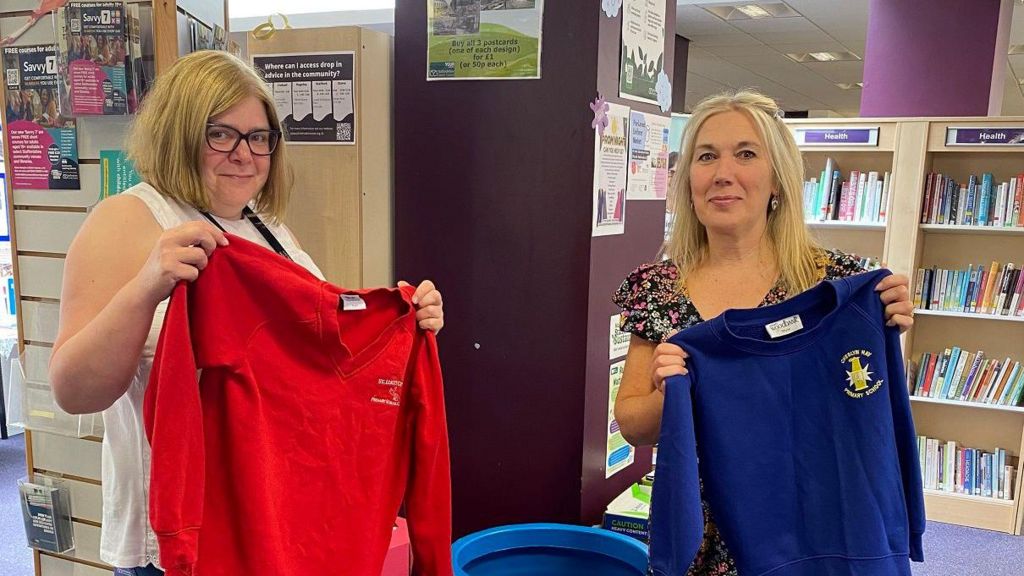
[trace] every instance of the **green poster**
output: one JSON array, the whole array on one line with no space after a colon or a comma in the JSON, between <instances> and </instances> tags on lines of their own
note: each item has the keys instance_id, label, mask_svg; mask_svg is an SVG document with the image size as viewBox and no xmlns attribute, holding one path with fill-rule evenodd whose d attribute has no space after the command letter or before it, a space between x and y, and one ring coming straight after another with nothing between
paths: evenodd
<instances>
[{"instance_id":1,"label":"green poster","mask_svg":"<svg viewBox=\"0 0 1024 576\"><path fill-rule=\"evenodd\" d=\"M668 85L668 77L664 70L666 0L624 0L622 11L621 60L619 90L619 97L656 104L660 104L663 111L668 111L671 99L671 89Z\"/></svg>"},{"instance_id":2,"label":"green poster","mask_svg":"<svg viewBox=\"0 0 1024 576\"><path fill-rule=\"evenodd\" d=\"M541 31L543 0L426 0L428 13L427 26L427 80L520 79L540 79Z\"/></svg>"},{"instance_id":3,"label":"green poster","mask_svg":"<svg viewBox=\"0 0 1024 576\"><path fill-rule=\"evenodd\" d=\"M141 178L135 170L133 165L123 150L100 150L101 187L101 199L118 194L131 187L141 182Z\"/></svg>"}]
</instances>

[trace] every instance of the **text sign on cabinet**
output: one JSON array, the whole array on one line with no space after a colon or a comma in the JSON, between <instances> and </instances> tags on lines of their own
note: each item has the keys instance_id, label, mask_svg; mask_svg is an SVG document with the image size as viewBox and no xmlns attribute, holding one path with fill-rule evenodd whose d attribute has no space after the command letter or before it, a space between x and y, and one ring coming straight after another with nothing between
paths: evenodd
<instances>
[{"instance_id":1,"label":"text sign on cabinet","mask_svg":"<svg viewBox=\"0 0 1024 576\"><path fill-rule=\"evenodd\" d=\"M946 132L946 145L1010 145L1019 146L1024 145L1024 128L1009 128L1001 127L979 128L963 128L947 127Z\"/></svg>"},{"instance_id":2,"label":"text sign on cabinet","mask_svg":"<svg viewBox=\"0 0 1024 576\"><path fill-rule=\"evenodd\" d=\"M879 127L870 128L794 128L795 136L798 146L878 146Z\"/></svg>"}]
</instances>

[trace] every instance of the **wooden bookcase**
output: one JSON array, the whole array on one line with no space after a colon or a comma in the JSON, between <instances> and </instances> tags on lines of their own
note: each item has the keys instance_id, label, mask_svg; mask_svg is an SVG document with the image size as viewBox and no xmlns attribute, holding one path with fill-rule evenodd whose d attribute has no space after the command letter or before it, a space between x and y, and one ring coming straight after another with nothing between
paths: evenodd
<instances>
[{"instance_id":1,"label":"wooden bookcase","mask_svg":"<svg viewBox=\"0 0 1024 576\"><path fill-rule=\"evenodd\" d=\"M1009 145L946 146L947 127L993 127L1024 128L1022 119L943 118L939 119L846 119L840 121L790 120L792 128L879 128L878 146L803 146L807 180L819 174L828 155L837 160L846 177L851 169L890 171L892 180L887 220L883 227L838 223L808 224L824 245L866 256L878 256L892 271L910 276L912 289L917 269L933 266L956 268L989 261L1024 263L1024 227L1007 229L919 224L927 173L940 172L965 183L969 174L992 173L998 183L1024 171L1024 148ZM1014 499L1009 501L928 490L925 494L928 519L1020 535L1023 518L1021 456L1024 452L1024 408L911 397L917 434L948 441L953 440L962 446L992 451L996 447L1007 449L1009 462L1016 467ZM904 337L904 357L916 362L922 354L956 346L971 350L983 350L992 357L1024 360L1024 319L922 310L915 314L915 326Z\"/></svg>"}]
</instances>

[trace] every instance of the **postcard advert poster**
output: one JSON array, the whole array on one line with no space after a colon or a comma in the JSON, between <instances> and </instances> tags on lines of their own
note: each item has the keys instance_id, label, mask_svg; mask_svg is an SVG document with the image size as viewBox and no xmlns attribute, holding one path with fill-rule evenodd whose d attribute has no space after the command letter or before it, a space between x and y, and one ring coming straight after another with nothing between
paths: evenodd
<instances>
[{"instance_id":1,"label":"postcard advert poster","mask_svg":"<svg viewBox=\"0 0 1024 576\"><path fill-rule=\"evenodd\" d=\"M115 115L128 113L127 85L125 68L127 28L125 4L121 2L70 2L65 9L65 29L67 73L71 110L77 115Z\"/></svg>"},{"instance_id":2,"label":"postcard advert poster","mask_svg":"<svg viewBox=\"0 0 1024 576\"><path fill-rule=\"evenodd\" d=\"M541 49L543 0L427 0L428 49L427 80L538 79L541 74Z\"/></svg>"},{"instance_id":3,"label":"postcard advert poster","mask_svg":"<svg viewBox=\"0 0 1024 576\"><path fill-rule=\"evenodd\" d=\"M13 188L21 189L80 189L75 119L60 114L57 98L58 84L56 45L43 45L8 47L3 48L3 58L5 89L5 126L9 140L9 154L6 163Z\"/></svg>"},{"instance_id":4,"label":"postcard advert poster","mask_svg":"<svg viewBox=\"0 0 1024 576\"><path fill-rule=\"evenodd\" d=\"M354 103L355 54L350 51L317 53L264 55L253 55L253 64L271 88L286 142L302 144L341 144L350 145L355 143L355 113Z\"/></svg>"}]
</instances>

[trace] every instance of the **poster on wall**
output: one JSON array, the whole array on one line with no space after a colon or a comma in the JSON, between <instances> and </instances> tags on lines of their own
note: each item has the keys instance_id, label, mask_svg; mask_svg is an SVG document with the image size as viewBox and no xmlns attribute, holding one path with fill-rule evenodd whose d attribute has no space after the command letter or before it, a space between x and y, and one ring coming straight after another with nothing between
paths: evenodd
<instances>
[{"instance_id":1,"label":"poster on wall","mask_svg":"<svg viewBox=\"0 0 1024 576\"><path fill-rule=\"evenodd\" d=\"M62 71L62 93L70 103L70 110L76 115L120 115L128 113L128 85L125 66L127 54L128 25L125 4L119 1L103 1L99 2L69 2L63 12L64 18L60 20L61 32L58 37L61 43L62 66L66 63L67 69Z\"/></svg>"},{"instance_id":2,"label":"poster on wall","mask_svg":"<svg viewBox=\"0 0 1024 576\"><path fill-rule=\"evenodd\" d=\"M664 70L664 56L666 5L665 0L624 0L622 12L622 22L619 93L620 97L659 105L657 85L661 77L663 83L668 80Z\"/></svg>"},{"instance_id":3,"label":"poster on wall","mask_svg":"<svg viewBox=\"0 0 1024 576\"><path fill-rule=\"evenodd\" d=\"M609 391L606 452L605 469L606 479L631 465L635 458L635 449L625 439L614 416L614 406L624 370L625 361L621 361L611 365L609 373Z\"/></svg>"},{"instance_id":4,"label":"poster on wall","mask_svg":"<svg viewBox=\"0 0 1024 576\"><path fill-rule=\"evenodd\" d=\"M58 100L58 69L56 44L27 46L4 47L3 54L5 97L4 124L9 140L9 153L6 159L6 167L13 189L80 189L76 122L74 118L64 116L60 111Z\"/></svg>"},{"instance_id":5,"label":"poster on wall","mask_svg":"<svg viewBox=\"0 0 1024 576\"><path fill-rule=\"evenodd\" d=\"M100 150L100 200L111 196L116 195L141 182L141 176L134 170L134 165L122 149Z\"/></svg>"},{"instance_id":6,"label":"poster on wall","mask_svg":"<svg viewBox=\"0 0 1024 576\"><path fill-rule=\"evenodd\" d=\"M631 338L631 333L620 330L621 318L620 314L615 314L610 317L609 346L609 359L612 360L625 356L628 351Z\"/></svg>"},{"instance_id":7,"label":"poster on wall","mask_svg":"<svg viewBox=\"0 0 1024 576\"><path fill-rule=\"evenodd\" d=\"M675 199L674 194L674 179L682 147L683 133L690 116L689 114L672 113L669 135L669 149L668 176L669 188L666 195L666 212L664 236L667 241L670 236L674 222Z\"/></svg>"},{"instance_id":8,"label":"poster on wall","mask_svg":"<svg viewBox=\"0 0 1024 576\"><path fill-rule=\"evenodd\" d=\"M686 124L689 120L690 114L673 113L671 117L669 146L670 152L681 152L683 134Z\"/></svg>"},{"instance_id":9,"label":"poster on wall","mask_svg":"<svg viewBox=\"0 0 1024 576\"><path fill-rule=\"evenodd\" d=\"M296 54L276 54L256 55L252 57L253 65L271 88L286 141L295 144L339 144L350 145L355 143L354 93L355 57L352 51L316 52Z\"/></svg>"},{"instance_id":10,"label":"poster on wall","mask_svg":"<svg viewBox=\"0 0 1024 576\"><path fill-rule=\"evenodd\" d=\"M630 112L629 164L627 196L629 200L665 200L668 186L668 159L669 155L671 118L635 111Z\"/></svg>"},{"instance_id":11,"label":"poster on wall","mask_svg":"<svg viewBox=\"0 0 1024 576\"><path fill-rule=\"evenodd\" d=\"M607 103L607 125L595 135L595 168L593 192L592 235L597 236L624 234L628 149L628 130L629 108L622 105Z\"/></svg>"},{"instance_id":12,"label":"poster on wall","mask_svg":"<svg viewBox=\"0 0 1024 576\"><path fill-rule=\"evenodd\" d=\"M427 80L467 80L538 79L541 75L541 48L543 0L427 0Z\"/></svg>"}]
</instances>

